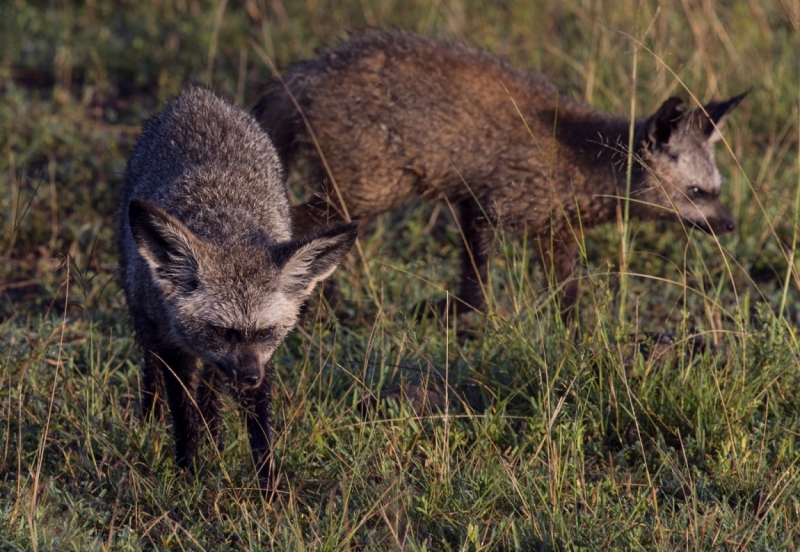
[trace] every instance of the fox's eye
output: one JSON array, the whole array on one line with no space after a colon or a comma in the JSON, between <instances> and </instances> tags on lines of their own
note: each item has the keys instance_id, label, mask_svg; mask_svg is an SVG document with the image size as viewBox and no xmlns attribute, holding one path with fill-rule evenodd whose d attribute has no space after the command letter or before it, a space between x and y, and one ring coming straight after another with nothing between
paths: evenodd
<instances>
[{"instance_id":1,"label":"fox's eye","mask_svg":"<svg viewBox=\"0 0 800 552\"><path fill-rule=\"evenodd\" d=\"M689 189L690 193L696 196L701 197L706 194L698 187L696 186L690 186Z\"/></svg>"},{"instance_id":2,"label":"fox's eye","mask_svg":"<svg viewBox=\"0 0 800 552\"><path fill-rule=\"evenodd\" d=\"M269 338L272 334L272 328L266 328L260 330L256 332L256 336L258 340L264 340Z\"/></svg>"},{"instance_id":3,"label":"fox's eye","mask_svg":"<svg viewBox=\"0 0 800 552\"><path fill-rule=\"evenodd\" d=\"M227 338L229 334L229 330L225 328L221 327L215 327L213 328L217 336L225 338L226 336Z\"/></svg>"}]
</instances>

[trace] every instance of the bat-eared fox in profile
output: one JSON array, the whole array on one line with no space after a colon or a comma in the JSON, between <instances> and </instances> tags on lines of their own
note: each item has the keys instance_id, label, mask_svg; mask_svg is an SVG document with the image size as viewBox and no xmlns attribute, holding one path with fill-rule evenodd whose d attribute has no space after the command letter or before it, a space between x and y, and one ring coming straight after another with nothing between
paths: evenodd
<instances>
[{"instance_id":1,"label":"bat-eared fox in profile","mask_svg":"<svg viewBox=\"0 0 800 552\"><path fill-rule=\"evenodd\" d=\"M577 283L573 275L577 243L584 229L615 220L626 191L626 165L630 123L624 119L607 116L561 95L544 77L523 72L492 56L461 45L451 45L399 32L369 32L290 69L255 108L256 116L272 138L285 167L299 156L309 160L313 177L323 188L307 203L293 210L296 226L309 229L318 223L348 217L363 223L381 213L395 209L413 197L444 199L458 208L466 246L463 254L459 310L484 309L488 258L497 227L533 236L548 276L564 286L561 306L566 314L577 298ZM651 117L635 122L635 154L629 207L632 219L647 220L674 218L712 234L730 233L736 225L719 201L721 179L711 151L724 117L742 100L743 95L687 111L678 97L668 98Z\"/></svg>"},{"instance_id":2,"label":"bat-eared fox in profile","mask_svg":"<svg viewBox=\"0 0 800 552\"><path fill-rule=\"evenodd\" d=\"M357 235L357 224L339 224L293 239L289 204L278 157L268 137L251 115L201 88L193 88L172 101L147 124L130 159L120 200L118 240L122 282L137 335L144 351L143 388L143 413L161 415L160 398L165 390L173 421L177 463L183 468L193 465L200 435L208 430L216 444L220 446L219 391L226 386L245 412L252 451L262 489L271 486L271 434L273 354L296 323L299 310L317 282L329 276L350 249Z\"/></svg>"}]
</instances>

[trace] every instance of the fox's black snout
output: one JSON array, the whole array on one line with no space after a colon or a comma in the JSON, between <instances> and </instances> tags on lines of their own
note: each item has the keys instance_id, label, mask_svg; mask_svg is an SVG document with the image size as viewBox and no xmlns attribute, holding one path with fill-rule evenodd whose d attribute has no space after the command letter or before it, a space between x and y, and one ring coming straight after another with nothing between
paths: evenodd
<instances>
[{"instance_id":1,"label":"fox's black snout","mask_svg":"<svg viewBox=\"0 0 800 552\"><path fill-rule=\"evenodd\" d=\"M720 207L720 212L717 216L708 218L701 220L690 220L688 221L692 226L697 228L710 235L721 235L729 233L735 230L736 224L727 212Z\"/></svg>"},{"instance_id":2,"label":"fox's black snout","mask_svg":"<svg viewBox=\"0 0 800 552\"><path fill-rule=\"evenodd\" d=\"M257 387L261 380L261 373L254 371L244 373L239 376L239 381L242 387Z\"/></svg>"},{"instance_id":3,"label":"fox's black snout","mask_svg":"<svg viewBox=\"0 0 800 552\"><path fill-rule=\"evenodd\" d=\"M259 362L258 355L248 352L240 356L236 365L231 368L228 372L232 385L240 390L253 388L258 386L263 379L264 371Z\"/></svg>"}]
</instances>

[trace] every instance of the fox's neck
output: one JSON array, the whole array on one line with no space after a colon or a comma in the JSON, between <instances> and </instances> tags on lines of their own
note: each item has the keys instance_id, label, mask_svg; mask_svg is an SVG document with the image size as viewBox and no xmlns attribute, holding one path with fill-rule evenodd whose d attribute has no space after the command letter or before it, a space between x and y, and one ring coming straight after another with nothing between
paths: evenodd
<instances>
[{"instance_id":1,"label":"fox's neck","mask_svg":"<svg viewBox=\"0 0 800 552\"><path fill-rule=\"evenodd\" d=\"M556 137L560 146L574 164L572 169L581 173L584 186L575 191L579 202L587 205L590 225L598 224L615 220L617 215L617 205L626 196L628 165L628 153L630 141L630 120L609 117L593 113L588 115L574 116L565 115L559 118L556 128ZM631 177L631 190L637 189L643 177L643 169L636 159L640 157L644 122L640 121L634 124L634 156Z\"/></svg>"}]
</instances>

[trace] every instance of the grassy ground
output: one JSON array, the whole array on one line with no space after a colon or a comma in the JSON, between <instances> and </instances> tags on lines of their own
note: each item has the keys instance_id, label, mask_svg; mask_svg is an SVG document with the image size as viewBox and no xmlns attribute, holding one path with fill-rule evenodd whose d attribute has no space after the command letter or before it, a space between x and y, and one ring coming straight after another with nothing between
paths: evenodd
<instances>
[{"instance_id":1,"label":"grassy ground","mask_svg":"<svg viewBox=\"0 0 800 552\"><path fill-rule=\"evenodd\" d=\"M797 215L800 79L797 1L688 2L591 1L357 0L145 0L137 2L11 0L0 5L0 488L0 550L309 549L510 550L514 549L795 550L800 542L800 385L798 328L800 281L794 254ZM672 93L704 101L753 89L729 122L716 159L727 181L722 197L739 225L734 234L715 240L671 224L634 224L624 258L620 229L612 225L589 233L582 248L581 322L563 327L528 248L504 238L498 245L491 277L496 309L487 319L415 321L411 313L419 300L455 288L459 236L448 214L430 205L414 205L383 218L361 238L364 257L352 257L339 272L346 313L334 318L320 305L279 351L276 409L283 489L275 502L265 503L255 486L245 429L232 407L225 416L226 450L216 455L207 444L196 476L176 470L168 425L138 419L139 358L115 276L114 203L126 159L142 122L188 82L205 82L244 105L252 105L272 76L264 55L282 68L366 26L395 27L478 44L530 69L544 71L564 90L604 111L645 114ZM379 417L359 401L397 387L435 392L444 410L416 408L406 400L385 402ZM676 344L633 344L631 333L670 332ZM295 177L295 194L308 193Z\"/></svg>"}]
</instances>

